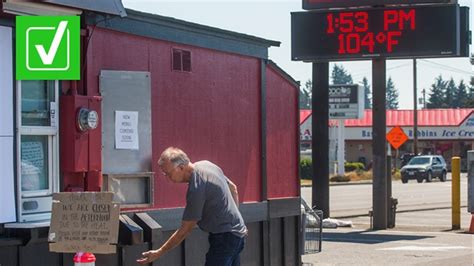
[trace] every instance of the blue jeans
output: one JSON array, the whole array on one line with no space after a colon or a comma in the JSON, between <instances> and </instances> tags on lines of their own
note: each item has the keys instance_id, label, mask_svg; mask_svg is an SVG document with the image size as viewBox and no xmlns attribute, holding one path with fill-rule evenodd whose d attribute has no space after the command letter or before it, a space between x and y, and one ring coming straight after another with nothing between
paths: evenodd
<instances>
[{"instance_id":1,"label":"blue jeans","mask_svg":"<svg viewBox=\"0 0 474 266\"><path fill-rule=\"evenodd\" d=\"M206 255L206 261L205 266L240 266L240 253L243 249L245 244L245 237L239 237L229 232L224 233L209 234L209 242L210 246L209 250Z\"/></svg>"}]
</instances>

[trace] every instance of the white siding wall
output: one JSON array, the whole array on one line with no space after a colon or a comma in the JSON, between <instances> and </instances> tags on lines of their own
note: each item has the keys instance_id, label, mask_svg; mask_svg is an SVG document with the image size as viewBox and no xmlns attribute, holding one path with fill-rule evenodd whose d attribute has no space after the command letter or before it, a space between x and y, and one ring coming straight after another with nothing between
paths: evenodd
<instances>
[{"instance_id":1,"label":"white siding wall","mask_svg":"<svg viewBox=\"0 0 474 266\"><path fill-rule=\"evenodd\" d=\"M13 149L13 138L14 134L13 129L13 99L12 44L12 28L0 26L0 115L0 149L1 153L0 166L0 201L2 205L0 216L0 223L12 222L16 221L15 201L14 178L13 164L14 160Z\"/></svg>"}]
</instances>

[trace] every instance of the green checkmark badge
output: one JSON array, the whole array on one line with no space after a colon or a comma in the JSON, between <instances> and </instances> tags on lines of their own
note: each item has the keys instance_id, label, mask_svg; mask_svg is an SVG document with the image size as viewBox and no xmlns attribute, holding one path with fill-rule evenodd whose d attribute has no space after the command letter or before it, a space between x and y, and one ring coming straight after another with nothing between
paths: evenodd
<instances>
[{"instance_id":1,"label":"green checkmark badge","mask_svg":"<svg viewBox=\"0 0 474 266\"><path fill-rule=\"evenodd\" d=\"M16 80L80 80L80 18L77 16L16 16Z\"/></svg>"}]
</instances>

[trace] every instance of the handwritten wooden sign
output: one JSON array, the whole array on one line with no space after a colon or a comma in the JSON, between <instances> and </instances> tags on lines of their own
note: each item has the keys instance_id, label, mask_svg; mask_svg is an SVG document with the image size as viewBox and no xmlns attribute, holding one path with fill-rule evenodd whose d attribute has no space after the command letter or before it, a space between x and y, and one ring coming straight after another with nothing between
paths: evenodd
<instances>
[{"instance_id":1,"label":"handwritten wooden sign","mask_svg":"<svg viewBox=\"0 0 474 266\"><path fill-rule=\"evenodd\" d=\"M50 243L49 247L51 252L71 253L82 252L88 252L102 254L116 253L116 246L111 244L117 243L118 238L119 218L120 208L119 204L112 202L113 196L113 192L63 192L54 194L53 195L52 216L48 239Z\"/></svg>"}]
</instances>

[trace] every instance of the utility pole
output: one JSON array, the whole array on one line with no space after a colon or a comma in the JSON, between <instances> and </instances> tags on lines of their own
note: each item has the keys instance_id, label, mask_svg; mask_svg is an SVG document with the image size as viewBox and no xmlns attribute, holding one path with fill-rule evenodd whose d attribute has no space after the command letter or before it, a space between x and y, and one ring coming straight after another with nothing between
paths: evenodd
<instances>
[{"instance_id":1,"label":"utility pole","mask_svg":"<svg viewBox=\"0 0 474 266\"><path fill-rule=\"evenodd\" d=\"M417 105L417 76L416 63L416 59L413 59L413 88L414 96L413 100L414 104L413 110L414 110L413 118L414 122L413 129L414 134L413 135L413 152L416 156L418 153L418 136L417 132L418 124Z\"/></svg>"},{"instance_id":2,"label":"utility pole","mask_svg":"<svg viewBox=\"0 0 474 266\"><path fill-rule=\"evenodd\" d=\"M329 189L329 108L329 62L319 62L317 63L312 63L312 118L312 162L313 166L312 189L312 205L323 211L323 218L330 218Z\"/></svg>"},{"instance_id":3,"label":"utility pole","mask_svg":"<svg viewBox=\"0 0 474 266\"><path fill-rule=\"evenodd\" d=\"M425 88L422 89L423 99L423 109L426 109L426 100L425 96L426 92Z\"/></svg>"},{"instance_id":4,"label":"utility pole","mask_svg":"<svg viewBox=\"0 0 474 266\"><path fill-rule=\"evenodd\" d=\"M373 117L372 130L373 133L372 138L373 144L372 148L373 160L373 182L372 187L373 225L373 230L380 230L387 229L387 179L386 175L387 171L387 161L386 157L387 152L386 131L386 62L385 58L377 58L372 60L373 105L372 108Z\"/></svg>"}]
</instances>

